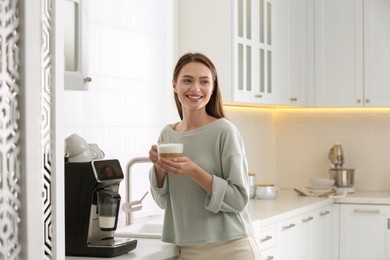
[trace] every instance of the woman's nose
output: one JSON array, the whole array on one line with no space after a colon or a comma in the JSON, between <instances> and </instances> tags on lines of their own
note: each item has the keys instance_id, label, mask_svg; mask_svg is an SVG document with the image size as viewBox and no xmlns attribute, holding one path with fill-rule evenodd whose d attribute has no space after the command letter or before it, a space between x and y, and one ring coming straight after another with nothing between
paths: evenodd
<instances>
[{"instance_id":1,"label":"woman's nose","mask_svg":"<svg viewBox=\"0 0 390 260\"><path fill-rule=\"evenodd\" d=\"M191 90L193 93L197 93L201 91L200 90L198 83L195 82L191 88Z\"/></svg>"}]
</instances>

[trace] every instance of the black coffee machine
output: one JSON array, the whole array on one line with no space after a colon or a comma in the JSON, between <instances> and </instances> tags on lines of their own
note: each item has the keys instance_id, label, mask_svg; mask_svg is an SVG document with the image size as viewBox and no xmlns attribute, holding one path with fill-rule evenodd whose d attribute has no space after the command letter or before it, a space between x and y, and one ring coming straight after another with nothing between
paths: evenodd
<instances>
[{"instance_id":1,"label":"black coffee machine","mask_svg":"<svg viewBox=\"0 0 390 260\"><path fill-rule=\"evenodd\" d=\"M120 196L118 193L120 183L124 177L120 164L118 160L98 160L89 162L65 162L65 239L66 255L83 256L111 257L124 254L136 248L137 244L137 240L129 238L124 238L114 237L114 231L116 230L119 210Z\"/></svg>"}]
</instances>

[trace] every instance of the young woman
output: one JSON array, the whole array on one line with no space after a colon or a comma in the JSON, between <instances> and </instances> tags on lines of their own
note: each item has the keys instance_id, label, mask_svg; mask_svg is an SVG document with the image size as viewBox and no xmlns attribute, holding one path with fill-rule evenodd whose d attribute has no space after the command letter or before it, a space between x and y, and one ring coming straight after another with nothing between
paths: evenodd
<instances>
[{"instance_id":1,"label":"young woman","mask_svg":"<svg viewBox=\"0 0 390 260\"><path fill-rule=\"evenodd\" d=\"M198 53L187 53L180 58L175 67L172 83L176 104L181 121L167 126L162 130L158 142L184 143L184 156L171 159L158 158L157 145L152 145L149 156L154 165L150 172L151 192L155 201L165 211L162 241L177 244L180 248L182 260L195 259L246 259L260 259L258 248L252 234L251 220L246 209L249 199L247 163L244 146L240 133L234 125L224 117L222 104L216 69L213 64L205 55Z\"/></svg>"}]
</instances>

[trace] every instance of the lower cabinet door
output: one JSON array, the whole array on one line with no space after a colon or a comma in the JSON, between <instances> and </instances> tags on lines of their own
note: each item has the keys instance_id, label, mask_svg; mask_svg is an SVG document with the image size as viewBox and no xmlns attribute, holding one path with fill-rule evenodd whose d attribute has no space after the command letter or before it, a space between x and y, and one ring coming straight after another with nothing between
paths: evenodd
<instances>
[{"instance_id":1,"label":"lower cabinet door","mask_svg":"<svg viewBox=\"0 0 390 260\"><path fill-rule=\"evenodd\" d=\"M314 217L313 224L312 238L311 245L312 243L312 248L311 252L312 254L310 259L323 260L333 260L333 253L332 242L335 236L334 232L333 223L333 215L332 204L323 208L317 210L313 213Z\"/></svg>"},{"instance_id":2,"label":"lower cabinet door","mask_svg":"<svg viewBox=\"0 0 390 260\"><path fill-rule=\"evenodd\" d=\"M261 252L261 260L277 260L276 255L277 251L276 253L277 248L275 246L270 248L269 248Z\"/></svg>"},{"instance_id":3,"label":"lower cabinet door","mask_svg":"<svg viewBox=\"0 0 390 260\"><path fill-rule=\"evenodd\" d=\"M298 257L301 252L299 252L300 237L301 238L299 230L299 219L297 217L282 221L277 224L277 243L276 241L277 250L276 259L302 260Z\"/></svg>"},{"instance_id":4,"label":"lower cabinet door","mask_svg":"<svg viewBox=\"0 0 390 260\"><path fill-rule=\"evenodd\" d=\"M390 206L378 205L350 204L342 204L340 207L340 225L339 229L340 235L340 260L360 260L375 259L381 257L390 255L389 248L390 250L390 234L388 224L390 213Z\"/></svg>"}]
</instances>

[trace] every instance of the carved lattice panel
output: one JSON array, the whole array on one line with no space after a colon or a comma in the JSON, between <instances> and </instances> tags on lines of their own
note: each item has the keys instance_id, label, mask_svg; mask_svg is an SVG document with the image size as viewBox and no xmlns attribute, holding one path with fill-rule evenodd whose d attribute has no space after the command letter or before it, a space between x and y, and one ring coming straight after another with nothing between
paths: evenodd
<instances>
[{"instance_id":1,"label":"carved lattice panel","mask_svg":"<svg viewBox=\"0 0 390 260\"><path fill-rule=\"evenodd\" d=\"M19 125L20 113L18 103L20 93L20 89L18 85L19 77L19 23L18 0L1 0L0 3L0 101L0 259L21 259L20 218L21 193L20 178L20 153L19 138L20 140Z\"/></svg>"},{"instance_id":2,"label":"carved lattice panel","mask_svg":"<svg viewBox=\"0 0 390 260\"><path fill-rule=\"evenodd\" d=\"M42 203L44 226L44 255L43 259L52 259L52 240L53 236L52 217L52 200L51 196L52 182L52 169L51 165L52 159L52 153L51 146L52 142L51 137L51 127L52 129L51 121L52 97L51 99L52 91L52 47L51 49L52 41L52 28L51 24L52 18L52 0L42 0L42 10L41 14L42 20L42 51L41 55L42 59L42 68L41 73L42 79L41 98L42 130L41 128L42 140L42 150L43 152L41 160L42 180Z\"/></svg>"}]
</instances>

